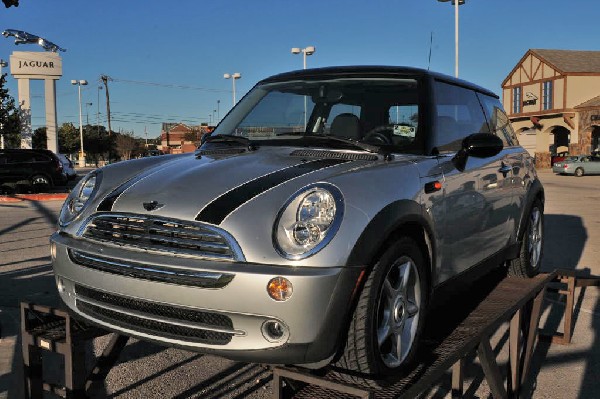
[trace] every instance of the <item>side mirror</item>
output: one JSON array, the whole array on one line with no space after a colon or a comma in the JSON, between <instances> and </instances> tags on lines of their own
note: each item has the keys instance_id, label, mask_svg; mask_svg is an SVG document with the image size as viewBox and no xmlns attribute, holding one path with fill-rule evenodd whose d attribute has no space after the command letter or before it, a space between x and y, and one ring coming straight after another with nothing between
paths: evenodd
<instances>
[{"instance_id":1,"label":"side mirror","mask_svg":"<svg viewBox=\"0 0 600 399\"><path fill-rule=\"evenodd\" d=\"M466 137L462 142L462 148L451 161L457 169L462 172L466 168L467 157L472 156L478 158L487 158L497 155L503 148L503 141L497 136L490 133L476 133Z\"/></svg>"},{"instance_id":2,"label":"side mirror","mask_svg":"<svg viewBox=\"0 0 600 399\"><path fill-rule=\"evenodd\" d=\"M503 141L497 136L490 133L476 133L465 138L462 143L462 150L466 152L468 155L480 158L485 158L497 155L503 148Z\"/></svg>"}]
</instances>

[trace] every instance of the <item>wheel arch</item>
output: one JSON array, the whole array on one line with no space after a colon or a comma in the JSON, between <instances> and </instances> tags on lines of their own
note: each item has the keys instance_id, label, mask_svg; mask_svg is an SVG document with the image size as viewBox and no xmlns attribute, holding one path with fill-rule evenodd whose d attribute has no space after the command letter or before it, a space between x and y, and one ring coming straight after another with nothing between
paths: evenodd
<instances>
[{"instance_id":1,"label":"wheel arch","mask_svg":"<svg viewBox=\"0 0 600 399\"><path fill-rule=\"evenodd\" d=\"M416 241L424 256L427 263L426 269L427 273L426 280L430 293L432 288L436 249L433 237L433 223L420 204L410 200L400 200L386 206L369 223L357 241L347 261L347 265L354 266L367 266L362 280L364 281L379 258L390 244L403 236L407 236Z\"/></svg>"},{"instance_id":2,"label":"wheel arch","mask_svg":"<svg viewBox=\"0 0 600 399\"><path fill-rule=\"evenodd\" d=\"M525 205L521 214L516 237L517 237L517 243L519 243L523 238L525 227L527 222L527 218L533 206L534 201L539 199L543 207L545 203L545 195L543 187L540 181L537 179L532 182L532 183L525 200Z\"/></svg>"}]
</instances>

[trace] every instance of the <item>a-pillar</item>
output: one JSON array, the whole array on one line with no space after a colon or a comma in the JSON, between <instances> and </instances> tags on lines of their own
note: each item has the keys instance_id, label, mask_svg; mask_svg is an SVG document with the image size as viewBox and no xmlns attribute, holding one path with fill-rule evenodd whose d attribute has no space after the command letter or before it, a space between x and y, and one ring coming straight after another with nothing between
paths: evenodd
<instances>
[{"instance_id":1,"label":"a-pillar","mask_svg":"<svg viewBox=\"0 0 600 399\"><path fill-rule=\"evenodd\" d=\"M30 83L29 79L17 79L18 83L18 97L21 113L21 148L26 149L31 149L32 147L31 113L30 92Z\"/></svg>"},{"instance_id":2,"label":"a-pillar","mask_svg":"<svg viewBox=\"0 0 600 399\"><path fill-rule=\"evenodd\" d=\"M45 115L46 123L47 145L47 149L55 153L59 153L58 142L58 130L56 116L57 116L56 101L56 80L48 77L45 81L45 108L46 106Z\"/></svg>"}]
</instances>

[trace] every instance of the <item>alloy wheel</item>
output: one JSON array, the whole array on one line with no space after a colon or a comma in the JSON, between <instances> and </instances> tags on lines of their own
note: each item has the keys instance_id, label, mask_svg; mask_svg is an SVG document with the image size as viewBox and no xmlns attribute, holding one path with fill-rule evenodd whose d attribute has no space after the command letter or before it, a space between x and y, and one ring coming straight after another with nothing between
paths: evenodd
<instances>
[{"instance_id":1,"label":"alloy wheel","mask_svg":"<svg viewBox=\"0 0 600 399\"><path fill-rule=\"evenodd\" d=\"M418 328L419 316L421 309L421 290L420 277L414 261L405 255L399 259L390 267L382 285L377 310L377 344L381 358L385 365L390 368L397 367L403 363L410 351L414 342Z\"/></svg>"}]
</instances>

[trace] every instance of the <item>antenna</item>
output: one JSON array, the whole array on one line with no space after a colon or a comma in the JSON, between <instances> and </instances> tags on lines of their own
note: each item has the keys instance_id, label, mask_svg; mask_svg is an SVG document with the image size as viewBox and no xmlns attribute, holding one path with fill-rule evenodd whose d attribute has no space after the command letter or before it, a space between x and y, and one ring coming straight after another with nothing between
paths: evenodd
<instances>
[{"instance_id":1,"label":"antenna","mask_svg":"<svg viewBox=\"0 0 600 399\"><path fill-rule=\"evenodd\" d=\"M433 33L433 32L434 31L431 31L430 38L430 45L429 50L428 65L427 69L429 72L430 67L432 52Z\"/></svg>"}]
</instances>

